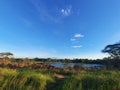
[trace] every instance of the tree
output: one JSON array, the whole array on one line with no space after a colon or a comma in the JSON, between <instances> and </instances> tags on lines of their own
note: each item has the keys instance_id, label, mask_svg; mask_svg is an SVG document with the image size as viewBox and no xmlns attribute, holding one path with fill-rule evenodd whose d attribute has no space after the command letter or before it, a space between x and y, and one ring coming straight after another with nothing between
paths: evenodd
<instances>
[{"instance_id":1,"label":"tree","mask_svg":"<svg viewBox=\"0 0 120 90\"><path fill-rule=\"evenodd\" d=\"M8 52L1 52L0 55L1 58L7 58L14 55L12 54L14 53Z\"/></svg>"},{"instance_id":2,"label":"tree","mask_svg":"<svg viewBox=\"0 0 120 90\"><path fill-rule=\"evenodd\" d=\"M0 55L0 60L1 58L0 63L2 63L4 65L8 65L9 62L10 64L9 57L14 55L12 54L14 53L8 52L1 52Z\"/></svg>"},{"instance_id":3,"label":"tree","mask_svg":"<svg viewBox=\"0 0 120 90\"><path fill-rule=\"evenodd\" d=\"M112 58L116 59L120 59L120 42L115 44L109 45L108 45L101 51L104 53L108 53Z\"/></svg>"}]
</instances>

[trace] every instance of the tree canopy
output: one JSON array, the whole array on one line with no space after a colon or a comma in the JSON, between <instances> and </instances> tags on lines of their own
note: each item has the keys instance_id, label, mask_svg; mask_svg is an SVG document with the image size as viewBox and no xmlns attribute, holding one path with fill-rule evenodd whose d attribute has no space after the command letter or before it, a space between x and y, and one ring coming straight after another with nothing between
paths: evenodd
<instances>
[{"instance_id":1,"label":"tree canopy","mask_svg":"<svg viewBox=\"0 0 120 90\"><path fill-rule=\"evenodd\" d=\"M113 58L115 58L120 59L120 42L118 43L110 45L107 45L102 51L103 53L107 53Z\"/></svg>"},{"instance_id":2,"label":"tree canopy","mask_svg":"<svg viewBox=\"0 0 120 90\"><path fill-rule=\"evenodd\" d=\"M13 53L9 52L1 52L0 55L0 57L5 58L6 57L13 56Z\"/></svg>"}]
</instances>

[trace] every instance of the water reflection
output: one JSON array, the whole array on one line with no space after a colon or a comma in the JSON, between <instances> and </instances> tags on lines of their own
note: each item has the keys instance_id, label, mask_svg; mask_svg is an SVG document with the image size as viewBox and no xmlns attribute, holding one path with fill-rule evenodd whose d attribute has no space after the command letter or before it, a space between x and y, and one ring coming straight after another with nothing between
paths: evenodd
<instances>
[{"instance_id":1,"label":"water reflection","mask_svg":"<svg viewBox=\"0 0 120 90\"><path fill-rule=\"evenodd\" d=\"M66 63L56 62L58 63L53 63L50 65L62 68L67 68L80 67L101 67L103 65L99 64L88 64L76 63Z\"/></svg>"}]
</instances>

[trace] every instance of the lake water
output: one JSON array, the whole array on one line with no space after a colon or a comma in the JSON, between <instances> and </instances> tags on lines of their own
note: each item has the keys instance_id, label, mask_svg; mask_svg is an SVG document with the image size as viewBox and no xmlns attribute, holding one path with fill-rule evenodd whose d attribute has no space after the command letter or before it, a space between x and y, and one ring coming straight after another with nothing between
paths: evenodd
<instances>
[{"instance_id":1,"label":"lake water","mask_svg":"<svg viewBox=\"0 0 120 90\"><path fill-rule=\"evenodd\" d=\"M57 67L63 68L64 67L68 67L73 68L74 66L75 65L85 67L100 67L104 65L98 64L87 64L75 63L70 63L66 64L58 62L59 63L53 63L50 65Z\"/></svg>"}]
</instances>

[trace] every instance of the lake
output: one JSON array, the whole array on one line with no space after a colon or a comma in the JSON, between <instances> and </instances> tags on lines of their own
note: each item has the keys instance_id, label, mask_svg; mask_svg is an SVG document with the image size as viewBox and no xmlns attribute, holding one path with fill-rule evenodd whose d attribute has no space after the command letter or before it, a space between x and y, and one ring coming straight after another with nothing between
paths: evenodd
<instances>
[{"instance_id":1,"label":"lake","mask_svg":"<svg viewBox=\"0 0 120 90\"><path fill-rule=\"evenodd\" d=\"M65 63L58 62L56 63L52 63L51 65L53 66L62 68L65 67L73 68L74 66L75 65L85 67L100 67L104 65L99 64L87 64L83 63L85 64L77 63L69 63L65 64Z\"/></svg>"}]
</instances>

